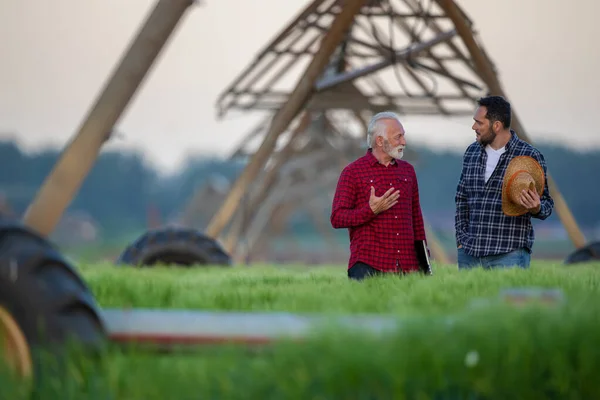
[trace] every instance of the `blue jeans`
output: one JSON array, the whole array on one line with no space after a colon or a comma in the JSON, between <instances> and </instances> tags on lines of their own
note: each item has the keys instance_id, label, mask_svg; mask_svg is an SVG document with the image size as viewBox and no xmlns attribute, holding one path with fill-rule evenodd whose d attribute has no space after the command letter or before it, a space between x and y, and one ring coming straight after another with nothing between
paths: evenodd
<instances>
[{"instance_id":1,"label":"blue jeans","mask_svg":"<svg viewBox=\"0 0 600 400\"><path fill-rule=\"evenodd\" d=\"M476 267L483 267L484 269L503 268L515 267L528 268L530 264L531 255L527 249L521 248L505 254L494 255L479 257L475 257L467 254L462 247L457 249L458 257L458 269L470 269Z\"/></svg>"}]
</instances>

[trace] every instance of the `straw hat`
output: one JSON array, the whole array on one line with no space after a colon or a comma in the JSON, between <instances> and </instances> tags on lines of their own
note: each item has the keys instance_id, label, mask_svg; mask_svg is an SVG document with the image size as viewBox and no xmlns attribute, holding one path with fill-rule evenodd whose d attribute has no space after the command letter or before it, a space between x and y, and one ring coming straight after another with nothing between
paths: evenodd
<instances>
[{"instance_id":1,"label":"straw hat","mask_svg":"<svg viewBox=\"0 0 600 400\"><path fill-rule=\"evenodd\" d=\"M521 206L518 199L522 190L530 189L537 191L538 195L542 195L544 188L544 171L538 162L533 158L529 156L517 156L510 161L505 173L502 190L502 209L505 214L509 216L519 216L529 212L526 208Z\"/></svg>"}]
</instances>

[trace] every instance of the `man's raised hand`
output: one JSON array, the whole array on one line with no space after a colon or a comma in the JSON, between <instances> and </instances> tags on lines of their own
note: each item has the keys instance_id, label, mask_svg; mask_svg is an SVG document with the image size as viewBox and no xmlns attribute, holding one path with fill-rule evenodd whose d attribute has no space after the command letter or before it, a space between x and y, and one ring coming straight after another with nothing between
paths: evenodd
<instances>
[{"instance_id":1,"label":"man's raised hand","mask_svg":"<svg viewBox=\"0 0 600 400\"><path fill-rule=\"evenodd\" d=\"M398 202L399 194L398 190L394 191L394 187L389 189L380 197L375 196L375 190L373 186L371 186L371 196L370 194L369 204L372 210L376 215L392 207Z\"/></svg>"}]
</instances>

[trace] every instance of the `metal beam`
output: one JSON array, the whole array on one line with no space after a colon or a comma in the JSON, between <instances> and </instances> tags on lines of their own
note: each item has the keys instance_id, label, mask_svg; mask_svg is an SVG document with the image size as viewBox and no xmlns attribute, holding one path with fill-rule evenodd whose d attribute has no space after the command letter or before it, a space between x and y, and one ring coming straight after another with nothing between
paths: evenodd
<instances>
[{"instance_id":1,"label":"metal beam","mask_svg":"<svg viewBox=\"0 0 600 400\"><path fill-rule=\"evenodd\" d=\"M251 312L212 312L206 311L135 309L126 310L116 309L103 309L101 314L110 340L119 343L146 343L154 345L194 345L228 343L251 344L264 344L282 340L296 340L307 339L320 329L326 329L333 326L342 326L346 329L382 334L399 326L397 318L390 316L383 317L375 315L353 316L325 316L317 314L297 314L278 312Z\"/></svg>"},{"instance_id":2,"label":"metal beam","mask_svg":"<svg viewBox=\"0 0 600 400\"><path fill-rule=\"evenodd\" d=\"M321 185L335 183L339 175L334 171L324 171L316 168L310 170L310 173L305 172L305 180L299 182L289 178L278 186L278 190L270 193L263 204L254 217L246 235L247 239L247 246L251 249L257 241L268 223L276 206L282 203L304 198L319 187L314 185L316 180ZM308 202L311 199L304 199Z\"/></svg>"},{"instance_id":3,"label":"metal beam","mask_svg":"<svg viewBox=\"0 0 600 400\"><path fill-rule=\"evenodd\" d=\"M244 225L238 218L229 231L225 243L226 249L231 252L235 250L239 238L242 233L251 229L251 232L262 232L266 227L276 207L283 201L297 201L299 197L308 194L310 184L314 186L316 182L322 184L324 170L327 174L327 167L321 167L318 163L328 165L333 156L338 155L344 158L357 144L349 138L343 141L339 149L334 147L324 139L326 132L311 132L308 143L304 147L312 146L316 148L305 155L300 155L291 151L283 157L274 172L281 173L271 175L267 184L264 180L261 187L256 191L256 195L250 199L250 206L247 211L253 216L245 220ZM304 181L314 182L312 183L301 182L294 180L297 171L304 175ZM255 241L250 234L248 248L252 248ZM279 176L285 177L282 181L276 181ZM306 205L302 200L298 203ZM277 191L276 196L271 192ZM315 176L306 175L311 173Z\"/></svg>"},{"instance_id":4,"label":"metal beam","mask_svg":"<svg viewBox=\"0 0 600 400\"><path fill-rule=\"evenodd\" d=\"M263 142L231 189L219 210L210 221L206 230L207 235L216 239L229 222L248 186L253 179L257 176L275 147L277 139L290 123L298 114L307 102L314 89L314 85L329 61L332 54L348 30L356 15L367 0L348 0L345 6L332 23L331 28L322 39L319 49L312 60L286 103L278 111L275 115Z\"/></svg>"},{"instance_id":5,"label":"metal beam","mask_svg":"<svg viewBox=\"0 0 600 400\"><path fill-rule=\"evenodd\" d=\"M248 213L252 215L264 200L276 182L280 169L291 156L292 156L297 137L305 131L311 120L311 113L305 112L301 120L283 149L278 153L274 155L275 159L273 165L266 171L259 188L256 192L256 196L250 196L249 202L247 206ZM224 241L224 248L231 253L234 249L239 236L246 228L244 222L249 219L244 217L244 220L240 219L236 220Z\"/></svg>"},{"instance_id":6,"label":"metal beam","mask_svg":"<svg viewBox=\"0 0 600 400\"><path fill-rule=\"evenodd\" d=\"M50 235L60 220L65 210L72 201L97 158L102 146L108 139L112 130L136 92L156 58L186 11L195 2L192 0L159 0L127 50L75 136L65 149L23 217L24 223L37 232L45 236Z\"/></svg>"},{"instance_id":7,"label":"metal beam","mask_svg":"<svg viewBox=\"0 0 600 400\"><path fill-rule=\"evenodd\" d=\"M389 66L394 64L394 59L391 57L367 67L345 73L329 78L323 79L316 84L316 91L322 91L330 89L340 84L368 75L372 74ZM406 48L400 51L396 52L395 57L396 61L406 60L413 56L438 44L448 41L456 35L456 30L450 30L450 31L443 33L428 41L412 46Z\"/></svg>"}]
</instances>

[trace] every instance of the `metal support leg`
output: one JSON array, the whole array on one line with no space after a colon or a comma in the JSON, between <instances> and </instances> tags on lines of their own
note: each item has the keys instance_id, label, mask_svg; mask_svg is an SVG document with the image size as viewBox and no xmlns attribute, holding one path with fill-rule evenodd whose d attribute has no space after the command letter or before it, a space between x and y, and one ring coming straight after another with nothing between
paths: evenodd
<instances>
[{"instance_id":1,"label":"metal support leg","mask_svg":"<svg viewBox=\"0 0 600 400\"><path fill-rule=\"evenodd\" d=\"M330 29L323 38L320 47L287 101L274 117L263 142L231 189L222 206L209 223L206 232L211 237L216 238L226 226L232 217L239 202L251 181L257 176L275 147L278 137L298 114L309 99L314 90L315 84L326 67L334 50L335 50L364 4L367 0L348 0L333 22Z\"/></svg>"},{"instance_id":2,"label":"metal support leg","mask_svg":"<svg viewBox=\"0 0 600 400\"><path fill-rule=\"evenodd\" d=\"M124 111L158 55L187 9L193 4L194 0L159 0L123 57L76 135L65 149L53 169L24 215L24 223L44 236L50 235L60 220L65 210L72 201L97 158L101 148L108 138L114 126Z\"/></svg>"}]
</instances>

